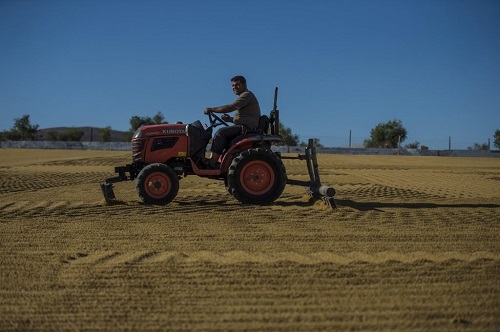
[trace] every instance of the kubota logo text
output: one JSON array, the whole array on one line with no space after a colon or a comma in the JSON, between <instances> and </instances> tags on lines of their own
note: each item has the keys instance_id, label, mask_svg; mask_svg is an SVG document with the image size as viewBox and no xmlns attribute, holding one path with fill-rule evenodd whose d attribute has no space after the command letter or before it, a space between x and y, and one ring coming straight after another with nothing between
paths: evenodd
<instances>
[{"instance_id":1,"label":"kubota logo text","mask_svg":"<svg viewBox=\"0 0 500 332\"><path fill-rule=\"evenodd\" d=\"M185 134L185 129L166 129L162 130L163 133L166 134Z\"/></svg>"},{"instance_id":2,"label":"kubota logo text","mask_svg":"<svg viewBox=\"0 0 500 332\"><path fill-rule=\"evenodd\" d=\"M186 134L185 129L165 129L161 131L161 135L162 134ZM159 131L153 131L155 132L150 132L144 134L147 136L152 136L159 135L160 133Z\"/></svg>"}]
</instances>

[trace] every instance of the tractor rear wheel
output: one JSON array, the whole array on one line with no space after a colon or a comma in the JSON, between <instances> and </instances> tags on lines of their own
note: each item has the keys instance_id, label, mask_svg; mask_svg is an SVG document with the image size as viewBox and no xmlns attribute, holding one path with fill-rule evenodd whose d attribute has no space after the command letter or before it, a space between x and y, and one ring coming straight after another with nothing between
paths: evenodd
<instances>
[{"instance_id":1,"label":"tractor rear wheel","mask_svg":"<svg viewBox=\"0 0 500 332\"><path fill-rule=\"evenodd\" d=\"M178 176L172 168L164 164L158 163L145 166L138 175L136 181L136 191L143 202L147 204L165 205L171 202L177 195L179 188L179 183Z\"/></svg>"},{"instance_id":2,"label":"tractor rear wheel","mask_svg":"<svg viewBox=\"0 0 500 332\"><path fill-rule=\"evenodd\" d=\"M285 187L287 180L285 168L281 160L277 157L275 153L268 149L255 148L244 151L233 159L228 171L227 180L227 189L236 199L243 203L250 204L267 205L275 201L282 193Z\"/></svg>"}]
</instances>

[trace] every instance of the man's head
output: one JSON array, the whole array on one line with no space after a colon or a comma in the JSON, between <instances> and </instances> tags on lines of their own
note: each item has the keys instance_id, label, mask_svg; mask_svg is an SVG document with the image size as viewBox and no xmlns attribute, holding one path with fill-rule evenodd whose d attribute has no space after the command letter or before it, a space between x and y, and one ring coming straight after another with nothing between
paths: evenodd
<instances>
[{"instance_id":1,"label":"man's head","mask_svg":"<svg viewBox=\"0 0 500 332\"><path fill-rule=\"evenodd\" d=\"M238 95L247 90L246 81L245 77L241 76L236 76L231 79L231 80L233 92Z\"/></svg>"}]
</instances>

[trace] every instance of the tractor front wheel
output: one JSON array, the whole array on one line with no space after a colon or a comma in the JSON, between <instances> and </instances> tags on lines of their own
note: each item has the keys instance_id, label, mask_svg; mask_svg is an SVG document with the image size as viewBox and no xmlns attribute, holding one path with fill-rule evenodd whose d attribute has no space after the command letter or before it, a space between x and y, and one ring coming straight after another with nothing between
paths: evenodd
<instances>
[{"instance_id":1,"label":"tractor front wheel","mask_svg":"<svg viewBox=\"0 0 500 332\"><path fill-rule=\"evenodd\" d=\"M239 155L234 158L229 168L227 179L227 189L232 195L242 203L262 205L267 205L275 201L282 193L285 187L287 179L285 167L281 161L272 150L256 148L244 151Z\"/></svg>"},{"instance_id":2,"label":"tractor front wheel","mask_svg":"<svg viewBox=\"0 0 500 332\"><path fill-rule=\"evenodd\" d=\"M179 187L179 183L178 176L172 168L164 164L158 163L148 165L141 170L136 179L136 190L138 195L145 204L165 205L171 202L177 195Z\"/></svg>"}]
</instances>

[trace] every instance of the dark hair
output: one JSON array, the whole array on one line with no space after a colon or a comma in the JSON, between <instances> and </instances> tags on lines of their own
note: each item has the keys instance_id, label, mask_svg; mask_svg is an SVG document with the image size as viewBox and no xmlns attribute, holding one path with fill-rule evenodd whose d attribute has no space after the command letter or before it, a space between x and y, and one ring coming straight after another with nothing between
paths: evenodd
<instances>
[{"instance_id":1,"label":"dark hair","mask_svg":"<svg viewBox=\"0 0 500 332\"><path fill-rule=\"evenodd\" d=\"M241 83L246 85L246 81L245 77L244 77L240 75L236 76L232 78L231 77L231 82L239 81Z\"/></svg>"}]
</instances>

